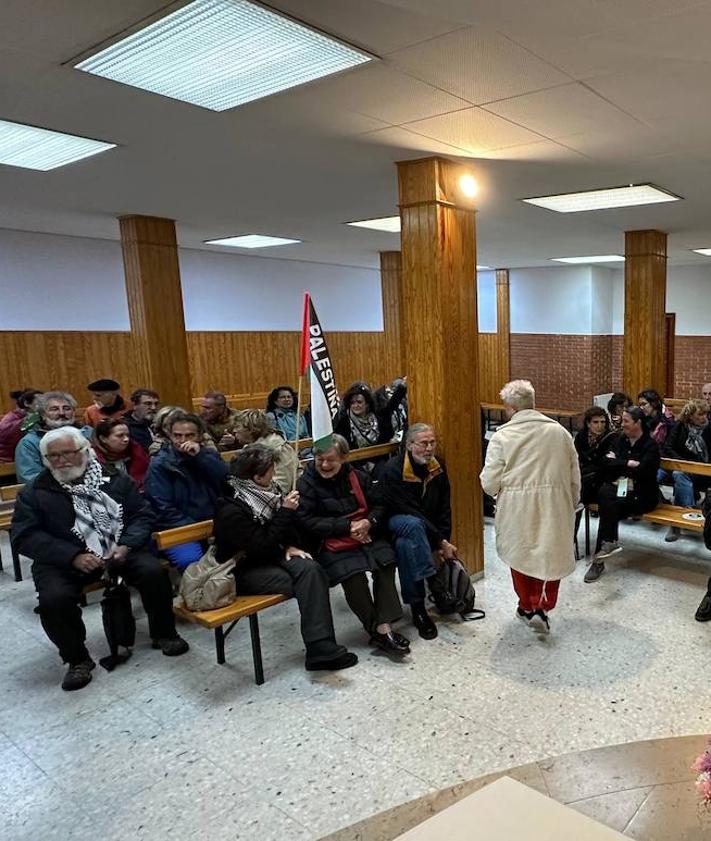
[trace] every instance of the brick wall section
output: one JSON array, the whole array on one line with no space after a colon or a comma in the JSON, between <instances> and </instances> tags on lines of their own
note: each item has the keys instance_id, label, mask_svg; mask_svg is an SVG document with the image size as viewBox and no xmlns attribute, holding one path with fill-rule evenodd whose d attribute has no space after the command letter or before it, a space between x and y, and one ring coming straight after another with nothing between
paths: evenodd
<instances>
[{"instance_id":1,"label":"brick wall section","mask_svg":"<svg viewBox=\"0 0 711 841\"><path fill-rule=\"evenodd\" d=\"M623 336L619 335L610 336L611 342L611 391L621 391L623 379Z\"/></svg>"},{"instance_id":2,"label":"brick wall section","mask_svg":"<svg viewBox=\"0 0 711 841\"><path fill-rule=\"evenodd\" d=\"M704 383L711 381L711 336L675 336L675 390L672 396L680 398L693 397L700 397L701 387Z\"/></svg>"}]
</instances>

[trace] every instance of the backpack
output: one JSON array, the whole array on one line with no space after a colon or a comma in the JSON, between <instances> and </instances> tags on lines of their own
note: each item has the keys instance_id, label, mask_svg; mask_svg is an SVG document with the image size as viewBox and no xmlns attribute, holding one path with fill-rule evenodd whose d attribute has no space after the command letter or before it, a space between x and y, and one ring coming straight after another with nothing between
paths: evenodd
<instances>
[{"instance_id":1,"label":"backpack","mask_svg":"<svg viewBox=\"0 0 711 841\"><path fill-rule=\"evenodd\" d=\"M179 589L179 594L187 608L192 611L202 611L211 610L226 606L234 602L237 596L234 572L237 558L232 558L219 565L216 560L214 546L211 545L200 560L188 566L183 573Z\"/></svg>"},{"instance_id":2,"label":"backpack","mask_svg":"<svg viewBox=\"0 0 711 841\"><path fill-rule=\"evenodd\" d=\"M457 557L449 559L445 559L437 571L438 586L445 592L434 599L436 608L442 613L449 613L458 612L464 621L471 621L485 618L485 612L474 607L476 595L470 575Z\"/></svg>"},{"instance_id":3,"label":"backpack","mask_svg":"<svg viewBox=\"0 0 711 841\"><path fill-rule=\"evenodd\" d=\"M100 665L108 671L112 671L116 666L126 661L131 655L130 650L135 643L136 625L132 609L130 592L124 581L119 577L111 576L108 581L101 600L101 610L103 627L110 650L110 655L100 659ZM123 653L119 653L120 646L127 650Z\"/></svg>"}]
</instances>

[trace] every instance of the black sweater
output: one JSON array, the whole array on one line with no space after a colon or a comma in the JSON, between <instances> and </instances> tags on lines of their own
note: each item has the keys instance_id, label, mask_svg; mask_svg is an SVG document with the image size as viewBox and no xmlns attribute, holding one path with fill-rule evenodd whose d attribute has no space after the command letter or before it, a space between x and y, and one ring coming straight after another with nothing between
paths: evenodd
<instances>
[{"instance_id":1,"label":"black sweater","mask_svg":"<svg viewBox=\"0 0 711 841\"><path fill-rule=\"evenodd\" d=\"M238 563L238 567L281 563L285 557L285 551L288 546L300 546L300 537L296 522L295 511L282 507L277 510L271 520L261 523L255 519L248 505L238 499L220 498L217 503L214 519L214 533L217 561L221 563L240 553L245 553Z\"/></svg>"},{"instance_id":2,"label":"black sweater","mask_svg":"<svg viewBox=\"0 0 711 841\"><path fill-rule=\"evenodd\" d=\"M633 444L626 435L619 436L615 441L610 451L614 454L614 458L605 457L602 464L605 480L610 482L622 477L632 478L634 482L633 496L648 510L654 509L659 499L659 490L657 482L657 474L660 464L660 452L657 444L646 432ZM626 463L630 460L639 461L639 467L629 467Z\"/></svg>"}]
</instances>

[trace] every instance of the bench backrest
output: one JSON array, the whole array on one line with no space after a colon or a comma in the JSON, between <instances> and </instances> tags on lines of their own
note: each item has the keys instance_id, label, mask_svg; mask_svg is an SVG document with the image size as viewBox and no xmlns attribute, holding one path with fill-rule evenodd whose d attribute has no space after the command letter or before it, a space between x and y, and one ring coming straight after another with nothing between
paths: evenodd
<instances>
[{"instance_id":1,"label":"bench backrest","mask_svg":"<svg viewBox=\"0 0 711 841\"><path fill-rule=\"evenodd\" d=\"M0 500L4 502L15 500L20 491L24 488L24 484L16 484L14 485L0 486Z\"/></svg>"},{"instance_id":2,"label":"bench backrest","mask_svg":"<svg viewBox=\"0 0 711 841\"><path fill-rule=\"evenodd\" d=\"M213 520L207 520L184 526L157 532L153 536L159 549L163 550L187 543L206 540L212 536L213 528Z\"/></svg>"},{"instance_id":3,"label":"bench backrest","mask_svg":"<svg viewBox=\"0 0 711 841\"><path fill-rule=\"evenodd\" d=\"M16 467L14 462L8 462L6 463L0 463L0 476L16 476Z\"/></svg>"},{"instance_id":4,"label":"bench backrest","mask_svg":"<svg viewBox=\"0 0 711 841\"><path fill-rule=\"evenodd\" d=\"M711 464L682 460L661 458L661 468L668 471L680 471L691 474L711 477Z\"/></svg>"}]
</instances>

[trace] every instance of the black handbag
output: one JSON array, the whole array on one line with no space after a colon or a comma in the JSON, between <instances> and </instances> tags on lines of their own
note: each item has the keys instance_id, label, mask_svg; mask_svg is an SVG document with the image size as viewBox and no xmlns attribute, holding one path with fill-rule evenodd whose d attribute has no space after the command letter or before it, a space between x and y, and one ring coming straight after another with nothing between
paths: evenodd
<instances>
[{"instance_id":1,"label":"black handbag","mask_svg":"<svg viewBox=\"0 0 711 841\"><path fill-rule=\"evenodd\" d=\"M102 620L105 634L110 650L110 655L100 660L100 665L108 671L112 670L118 665L126 661L131 655L131 649L135 642L136 630L136 624L132 609L130 592L127 586L119 576L110 578L104 591L101 603ZM119 653L119 648L127 649L124 653Z\"/></svg>"}]
</instances>

